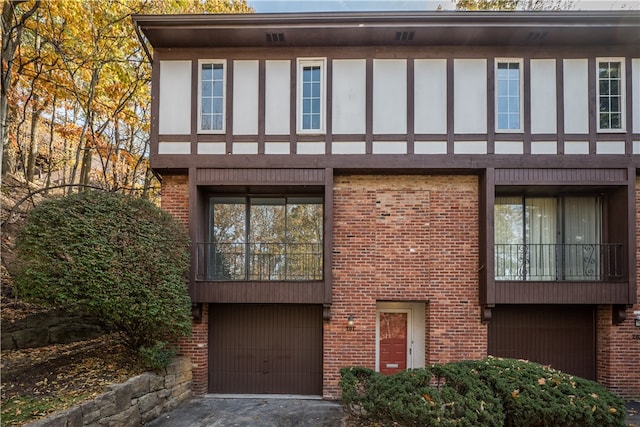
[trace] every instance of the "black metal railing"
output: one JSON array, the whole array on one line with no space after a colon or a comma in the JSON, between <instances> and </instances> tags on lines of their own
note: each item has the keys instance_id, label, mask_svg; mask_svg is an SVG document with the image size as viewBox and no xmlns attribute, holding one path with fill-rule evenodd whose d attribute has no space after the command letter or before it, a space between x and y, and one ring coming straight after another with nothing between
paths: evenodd
<instances>
[{"instance_id":1,"label":"black metal railing","mask_svg":"<svg viewBox=\"0 0 640 427\"><path fill-rule=\"evenodd\" d=\"M513 281L604 281L621 279L623 275L623 245L616 243L600 244L495 244L495 279Z\"/></svg>"},{"instance_id":2,"label":"black metal railing","mask_svg":"<svg viewBox=\"0 0 640 427\"><path fill-rule=\"evenodd\" d=\"M252 243L197 243L196 274L196 279L202 281L257 281L270 280L274 281L283 280L298 281L323 279L323 243L278 243L254 242Z\"/></svg>"}]
</instances>

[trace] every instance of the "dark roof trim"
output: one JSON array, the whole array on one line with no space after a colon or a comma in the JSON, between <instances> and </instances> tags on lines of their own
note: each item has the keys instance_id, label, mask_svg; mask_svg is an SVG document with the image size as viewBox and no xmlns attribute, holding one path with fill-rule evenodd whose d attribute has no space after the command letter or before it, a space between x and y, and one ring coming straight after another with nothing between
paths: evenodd
<instances>
[{"instance_id":1,"label":"dark roof trim","mask_svg":"<svg viewBox=\"0 0 640 427\"><path fill-rule=\"evenodd\" d=\"M231 14L185 15L133 15L134 24L145 36L154 48L195 47L270 47L276 33L277 46L360 46L393 45L425 46L444 45L640 45L640 11L562 11L558 12L410 12L390 13L384 12L350 13ZM416 33L411 37L395 37L398 31ZM532 38L532 32L539 35Z\"/></svg>"}]
</instances>

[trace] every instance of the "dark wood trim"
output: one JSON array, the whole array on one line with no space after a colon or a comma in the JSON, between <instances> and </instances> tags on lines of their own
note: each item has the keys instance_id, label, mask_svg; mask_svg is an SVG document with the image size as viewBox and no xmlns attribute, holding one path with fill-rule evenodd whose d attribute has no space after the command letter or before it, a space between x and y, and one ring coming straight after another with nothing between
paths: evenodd
<instances>
[{"instance_id":1,"label":"dark wood trim","mask_svg":"<svg viewBox=\"0 0 640 427\"><path fill-rule=\"evenodd\" d=\"M495 285L496 293L495 304L629 304L628 290L629 282L542 282L532 281L524 282L496 281Z\"/></svg>"},{"instance_id":2,"label":"dark wood trim","mask_svg":"<svg viewBox=\"0 0 640 427\"><path fill-rule=\"evenodd\" d=\"M258 65L258 133L257 137L258 145L258 154L265 154L265 136L266 132L265 130L266 98L266 60L260 59Z\"/></svg>"},{"instance_id":3,"label":"dark wood trim","mask_svg":"<svg viewBox=\"0 0 640 427\"><path fill-rule=\"evenodd\" d=\"M488 167L480 177L479 184L479 244L480 254L479 267L480 289L480 304L484 306L495 304L495 283L493 275L494 267L494 215L495 193L495 170Z\"/></svg>"},{"instance_id":4,"label":"dark wood trim","mask_svg":"<svg viewBox=\"0 0 640 427\"><path fill-rule=\"evenodd\" d=\"M366 135L364 134L336 134L332 135L332 141L349 142L353 142L366 141ZM327 154L331 154L329 151Z\"/></svg>"},{"instance_id":5,"label":"dark wood trim","mask_svg":"<svg viewBox=\"0 0 640 427\"><path fill-rule=\"evenodd\" d=\"M197 171L196 168L189 168L188 173L188 204L189 208L188 221L188 229L189 237L192 242L197 242L199 223L198 213L197 184L196 175ZM192 297L195 295L197 251L197 245L193 244L190 246L191 262L191 267L189 273L189 293Z\"/></svg>"},{"instance_id":6,"label":"dark wood trim","mask_svg":"<svg viewBox=\"0 0 640 427\"><path fill-rule=\"evenodd\" d=\"M333 139L333 67L333 58L326 58L326 66L325 99L325 129L326 133L325 138L325 153L331 153L331 147Z\"/></svg>"},{"instance_id":7,"label":"dark wood trim","mask_svg":"<svg viewBox=\"0 0 640 427\"><path fill-rule=\"evenodd\" d=\"M201 281L195 282L192 297L193 302L200 303L285 303L324 304L324 283L320 281L283 282L275 281L245 282L209 282Z\"/></svg>"},{"instance_id":8,"label":"dark wood trim","mask_svg":"<svg viewBox=\"0 0 640 427\"><path fill-rule=\"evenodd\" d=\"M637 261L636 257L638 249L637 234L637 223L638 207L636 204L636 196L637 192L636 183L636 175L637 169L630 167L628 170L627 201L627 218L628 224L627 251L628 261L627 259L628 279L628 299L627 304L638 304L637 282L638 278Z\"/></svg>"},{"instance_id":9,"label":"dark wood trim","mask_svg":"<svg viewBox=\"0 0 640 427\"><path fill-rule=\"evenodd\" d=\"M633 120L634 116L633 101L633 86L634 84L632 70L632 57L627 57L625 61L625 80L626 84L625 89L626 115L625 119L626 129L625 152L628 156L633 154L633 140L640 140L640 135L633 135ZM635 112L636 114L640 114L640 105L637 105L639 111ZM640 82L634 82L637 84Z\"/></svg>"},{"instance_id":10,"label":"dark wood trim","mask_svg":"<svg viewBox=\"0 0 640 427\"><path fill-rule=\"evenodd\" d=\"M406 62L406 79L407 93L406 97L407 105L407 133L406 137L407 147L407 154L414 154L415 128L415 63L413 58L408 58Z\"/></svg>"},{"instance_id":11,"label":"dark wood trim","mask_svg":"<svg viewBox=\"0 0 640 427\"><path fill-rule=\"evenodd\" d=\"M454 57L447 57L446 72L446 88L447 92L446 96L447 122L447 154L454 154L455 130L454 117L454 80L455 82L454 73Z\"/></svg>"},{"instance_id":12,"label":"dark wood trim","mask_svg":"<svg viewBox=\"0 0 640 427\"><path fill-rule=\"evenodd\" d=\"M163 134L158 136L158 141L161 142L191 142L192 140L192 135L194 134L176 135L167 135ZM197 120L197 115L196 118Z\"/></svg>"},{"instance_id":13,"label":"dark wood trim","mask_svg":"<svg viewBox=\"0 0 640 427\"><path fill-rule=\"evenodd\" d=\"M596 154L597 115L598 116L596 107L597 103L596 84L597 73L595 59L593 56L588 59L588 103L589 101L588 110L588 124L589 132L588 136L589 146L589 154Z\"/></svg>"},{"instance_id":14,"label":"dark wood trim","mask_svg":"<svg viewBox=\"0 0 640 427\"><path fill-rule=\"evenodd\" d=\"M532 138L531 129L531 65L530 58L523 58L523 65L522 76L523 80L523 128L524 134L522 135L523 139L523 153L527 155L531 154L531 142Z\"/></svg>"},{"instance_id":15,"label":"dark wood trim","mask_svg":"<svg viewBox=\"0 0 640 427\"><path fill-rule=\"evenodd\" d=\"M487 92L486 103L487 132L486 136L487 144L487 154L495 154L495 137L496 139L495 123L495 57L489 56L486 60L487 84L486 88Z\"/></svg>"},{"instance_id":16,"label":"dark wood trim","mask_svg":"<svg viewBox=\"0 0 640 427\"><path fill-rule=\"evenodd\" d=\"M593 168L589 169L585 168L568 168L564 169L546 168L534 168L518 167L516 168L503 168L495 170L495 181L496 185L616 185L618 186L627 185L628 179L628 173L626 168L608 169Z\"/></svg>"},{"instance_id":17,"label":"dark wood trim","mask_svg":"<svg viewBox=\"0 0 640 427\"><path fill-rule=\"evenodd\" d=\"M414 141L447 141L447 137L448 138L447 134L415 134L414 137Z\"/></svg>"},{"instance_id":18,"label":"dark wood trim","mask_svg":"<svg viewBox=\"0 0 640 427\"><path fill-rule=\"evenodd\" d=\"M558 55L555 59L556 65L556 111L557 121L556 125L557 131L557 154L560 155L564 154L564 142L565 140L564 129L564 70L563 57Z\"/></svg>"},{"instance_id":19,"label":"dark wood trim","mask_svg":"<svg viewBox=\"0 0 640 427\"><path fill-rule=\"evenodd\" d=\"M257 186L262 185L293 186L309 186L314 185L318 186L325 185L326 180L325 173L325 169L315 168L263 168L203 168L197 169L194 178L198 185L252 185Z\"/></svg>"},{"instance_id":20,"label":"dark wood trim","mask_svg":"<svg viewBox=\"0 0 640 427\"><path fill-rule=\"evenodd\" d=\"M225 134L201 134L197 135L198 142L226 142L228 136Z\"/></svg>"},{"instance_id":21,"label":"dark wood trim","mask_svg":"<svg viewBox=\"0 0 640 427\"><path fill-rule=\"evenodd\" d=\"M189 141L191 142L191 147L190 151L193 155L198 153L198 118L200 114L198 107L199 99L198 87L199 85L199 69L200 65L197 60L193 60L191 70L191 101L190 103L192 112L190 125L191 133Z\"/></svg>"},{"instance_id":22,"label":"dark wood trim","mask_svg":"<svg viewBox=\"0 0 640 427\"><path fill-rule=\"evenodd\" d=\"M225 121L226 136L225 140L226 144L226 153L230 154L233 153L233 79L234 66L233 68L233 60L228 59L226 63L227 68L226 73L227 80L226 85L226 96L225 103L226 123Z\"/></svg>"},{"instance_id":23,"label":"dark wood trim","mask_svg":"<svg viewBox=\"0 0 640 427\"><path fill-rule=\"evenodd\" d=\"M366 60L366 90L365 100L366 104L365 117L366 122L365 133L365 154L372 154L373 150L373 57L367 55Z\"/></svg>"},{"instance_id":24,"label":"dark wood trim","mask_svg":"<svg viewBox=\"0 0 640 427\"><path fill-rule=\"evenodd\" d=\"M324 305L333 303L332 292L333 278L332 274L333 268L333 208L334 204L333 200L334 196L333 183L333 170L329 168L325 170L324 208L324 268Z\"/></svg>"},{"instance_id":25,"label":"dark wood trim","mask_svg":"<svg viewBox=\"0 0 640 427\"><path fill-rule=\"evenodd\" d=\"M293 155L297 154L297 144L298 140L297 129L297 111L298 107L297 80L297 62L295 58L293 59L290 58L290 109L289 113L290 127L290 134L289 138L290 144L290 153Z\"/></svg>"},{"instance_id":26,"label":"dark wood trim","mask_svg":"<svg viewBox=\"0 0 640 427\"><path fill-rule=\"evenodd\" d=\"M351 155L306 155L302 156L284 155L195 155L151 155L150 160L156 171L182 169L189 167L208 168L216 167L221 168L327 168L364 171L373 169L382 170L397 170L402 169L427 170L475 171L489 167L502 168L619 168L631 167L640 169L640 156L602 155L487 155L483 154L473 155L454 154L432 155L415 154L410 156L398 154L380 155L355 154Z\"/></svg>"},{"instance_id":27,"label":"dark wood trim","mask_svg":"<svg viewBox=\"0 0 640 427\"><path fill-rule=\"evenodd\" d=\"M151 113L150 134L150 148L149 146L150 155L157 155L159 146L159 118L160 80L160 61L155 55L152 65L151 103L151 111L155 113Z\"/></svg>"}]
</instances>

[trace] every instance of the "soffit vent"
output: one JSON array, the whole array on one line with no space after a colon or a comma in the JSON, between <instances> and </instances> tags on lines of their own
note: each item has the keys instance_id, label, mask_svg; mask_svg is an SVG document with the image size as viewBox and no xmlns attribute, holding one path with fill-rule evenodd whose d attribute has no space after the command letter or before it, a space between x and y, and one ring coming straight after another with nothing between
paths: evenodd
<instances>
[{"instance_id":1,"label":"soffit vent","mask_svg":"<svg viewBox=\"0 0 640 427\"><path fill-rule=\"evenodd\" d=\"M531 42L543 41L547 35L547 32L537 32L531 31L533 32L529 32L527 36L526 41Z\"/></svg>"},{"instance_id":2,"label":"soffit vent","mask_svg":"<svg viewBox=\"0 0 640 427\"><path fill-rule=\"evenodd\" d=\"M412 31L410 32L404 31L402 32L396 32L395 40L398 41L412 41L414 37L414 32Z\"/></svg>"},{"instance_id":3,"label":"soffit vent","mask_svg":"<svg viewBox=\"0 0 640 427\"><path fill-rule=\"evenodd\" d=\"M268 43L279 43L284 42L284 34L282 33L267 33L266 35L266 39Z\"/></svg>"}]
</instances>

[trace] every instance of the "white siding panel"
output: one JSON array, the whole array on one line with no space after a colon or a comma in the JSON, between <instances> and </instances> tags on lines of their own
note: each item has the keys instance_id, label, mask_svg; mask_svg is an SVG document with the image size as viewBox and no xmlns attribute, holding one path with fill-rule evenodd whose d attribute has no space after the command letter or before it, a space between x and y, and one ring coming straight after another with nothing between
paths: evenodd
<instances>
[{"instance_id":1,"label":"white siding panel","mask_svg":"<svg viewBox=\"0 0 640 427\"><path fill-rule=\"evenodd\" d=\"M297 142L297 154L302 155L320 155L325 154L325 142Z\"/></svg>"},{"instance_id":2,"label":"white siding panel","mask_svg":"<svg viewBox=\"0 0 640 427\"><path fill-rule=\"evenodd\" d=\"M564 59L563 83L564 87L564 119L565 133L583 133L585 134L589 132L588 115L588 59Z\"/></svg>"},{"instance_id":3,"label":"white siding panel","mask_svg":"<svg viewBox=\"0 0 640 427\"><path fill-rule=\"evenodd\" d=\"M414 100L414 109L415 113L414 122L415 133L422 134L444 134L447 130L447 106L446 59L416 59L414 65L414 79L415 83Z\"/></svg>"},{"instance_id":4,"label":"white siding panel","mask_svg":"<svg viewBox=\"0 0 640 427\"><path fill-rule=\"evenodd\" d=\"M213 143L203 142L199 142L198 145L198 154L226 154L226 143L222 142Z\"/></svg>"},{"instance_id":5,"label":"white siding panel","mask_svg":"<svg viewBox=\"0 0 640 427\"><path fill-rule=\"evenodd\" d=\"M406 60L402 59L380 59L373 61L373 133L378 134L406 134L407 124L407 81Z\"/></svg>"},{"instance_id":6,"label":"white siding panel","mask_svg":"<svg viewBox=\"0 0 640 427\"><path fill-rule=\"evenodd\" d=\"M632 92L633 132L636 133L640 133L640 58L633 58L632 61Z\"/></svg>"},{"instance_id":7,"label":"white siding panel","mask_svg":"<svg viewBox=\"0 0 640 427\"><path fill-rule=\"evenodd\" d=\"M473 133L487 133L487 64L486 59L454 59L454 124L455 132L464 134Z\"/></svg>"},{"instance_id":8,"label":"white siding panel","mask_svg":"<svg viewBox=\"0 0 640 427\"><path fill-rule=\"evenodd\" d=\"M565 141L564 146L564 154L589 154L589 141Z\"/></svg>"},{"instance_id":9,"label":"white siding panel","mask_svg":"<svg viewBox=\"0 0 640 427\"><path fill-rule=\"evenodd\" d=\"M487 145L486 141L454 141L454 154L487 154Z\"/></svg>"},{"instance_id":10,"label":"white siding panel","mask_svg":"<svg viewBox=\"0 0 640 427\"><path fill-rule=\"evenodd\" d=\"M282 154L286 155L290 154L290 142L265 142L265 154Z\"/></svg>"},{"instance_id":11,"label":"white siding panel","mask_svg":"<svg viewBox=\"0 0 640 427\"><path fill-rule=\"evenodd\" d=\"M531 141L531 154L553 154L553 155L557 154L557 141Z\"/></svg>"},{"instance_id":12,"label":"white siding panel","mask_svg":"<svg viewBox=\"0 0 640 427\"><path fill-rule=\"evenodd\" d=\"M233 74L234 72L233 84L233 133L237 135L253 135L258 134L258 61L252 60L239 60L234 61Z\"/></svg>"},{"instance_id":13,"label":"white siding panel","mask_svg":"<svg viewBox=\"0 0 640 427\"><path fill-rule=\"evenodd\" d=\"M366 150L366 142L332 142L332 154L365 154Z\"/></svg>"},{"instance_id":14,"label":"white siding panel","mask_svg":"<svg viewBox=\"0 0 640 427\"><path fill-rule=\"evenodd\" d=\"M332 121L333 133L340 134L364 134L366 130L366 60L333 60L332 117Z\"/></svg>"},{"instance_id":15,"label":"white siding panel","mask_svg":"<svg viewBox=\"0 0 640 427\"><path fill-rule=\"evenodd\" d=\"M158 154L190 154L191 150L191 142L159 142L158 150Z\"/></svg>"},{"instance_id":16,"label":"white siding panel","mask_svg":"<svg viewBox=\"0 0 640 427\"><path fill-rule=\"evenodd\" d=\"M447 141L414 141L414 154L447 154Z\"/></svg>"},{"instance_id":17,"label":"white siding panel","mask_svg":"<svg viewBox=\"0 0 640 427\"><path fill-rule=\"evenodd\" d=\"M596 154L620 154L625 155L625 141L596 141Z\"/></svg>"},{"instance_id":18,"label":"white siding panel","mask_svg":"<svg viewBox=\"0 0 640 427\"><path fill-rule=\"evenodd\" d=\"M638 155L640 155L640 141L633 141L633 154Z\"/></svg>"},{"instance_id":19,"label":"white siding panel","mask_svg":"<svg viewBox=\"0 0 640 427\"><path fill-rule=\"evenodd\" d=\"M495 141L494 146L494 150L495 154L523 154L523 141Z\"/></svg>"},{"instance_id":20,"label":"white siding panel","mask_svg":"<svg viewBox=\"0 0 640 427\"><path fill-rule=\"evenodd\" d=\"M532 59L530 63L531 91L531 132L535 134L538 133L556 133L557 129L556 62L554 59Z\"/></svg>"},{"instance_id":21,"label":"white siding panel","mask_svg":"<svg viewBox=\"0 0 640 427\"><path fill-rule=\"evenodd\" d=\"M191 74L192 61L186 60L180 61L160 61L159 98L159 134L171 135L191 133Z\"/></svg>"},{"instance_id":22,"label":"white siding panel","mask_svg":"<svg viewBox=\"0 0 640 427\"><path fill-rule=\"evenodd\" d=\"M258 142L234 142L232 146L232 154L258 154Z\"/></svg>"},{"instance_id":23,"label":"white siding panel","mask_svg":"<svg viewBox=\"0 0 640 427\"><path fill-rule=\"evenodd\" d=\"M372 148L373 154L407 154L407 145L405 141L374 141Z\"/></svg>"},{"instance_id":24,"label":"white siding panel","mask_svg":"<svg viewBox=\"0 0 640 427\"><path fill-rule=\"evenodd\" d=\"M265 133L268 135L285 135L290 133L290 69L291 65L289 60L267 60L265 68Z\"/></svg>"}]
</instances>

